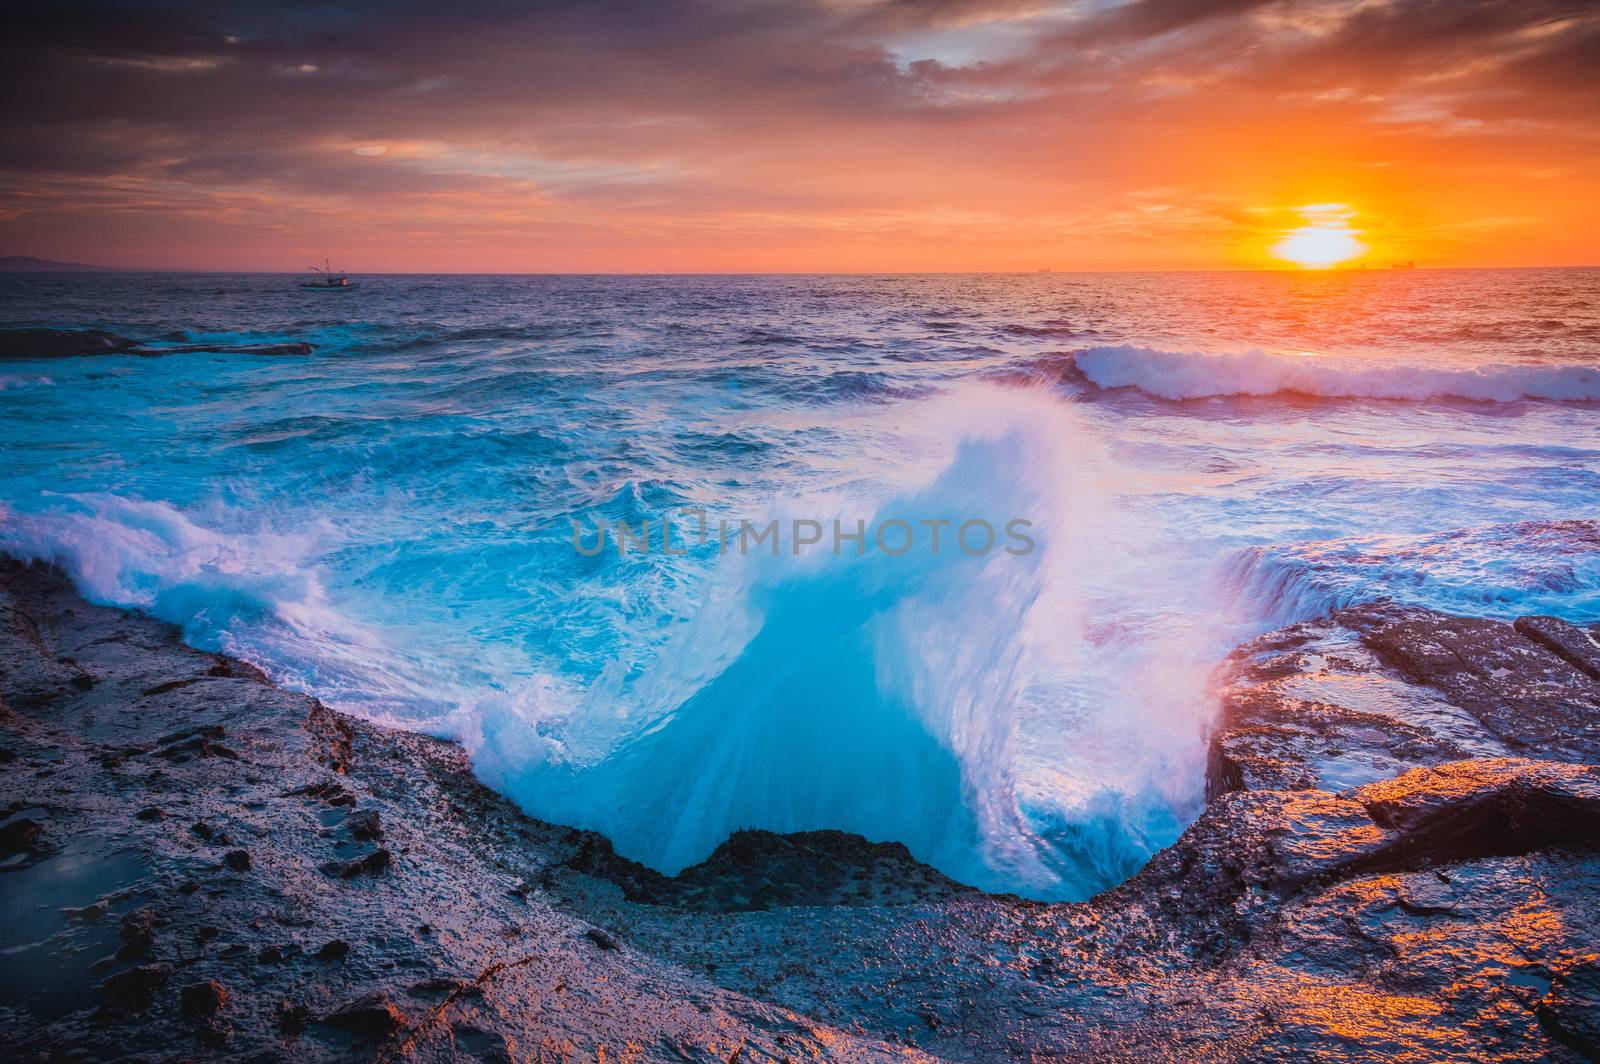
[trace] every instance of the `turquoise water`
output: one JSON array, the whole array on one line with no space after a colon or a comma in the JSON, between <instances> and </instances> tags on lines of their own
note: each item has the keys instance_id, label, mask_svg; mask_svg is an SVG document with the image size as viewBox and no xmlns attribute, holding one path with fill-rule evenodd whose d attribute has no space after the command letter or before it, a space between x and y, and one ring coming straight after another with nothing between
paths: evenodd
<instances>
[{"instance_id":1,"label":"turquoise water","mask_svg":"<svg viewBox=\"0 0 1600 1064\"><path fill-rule=\"evenodd\" d=\"M1600 271L860 277L374 277L349 294L300 293L290 277L189 274L0 277L0 321L109 329L156 346L309 340L311 357L194 354L0 362L0 550L61 561L90 596L180 622L192 643L235 653L346 710L466 742L481 776L538 816L606 831L624 854L670 871L702 858L734 828L842 828L898 841L957 879L1041 897L1084 897L1121 880L1182 829L1202 801L1208 672L1231 645L1265 628L1380 594L1466 614L1600 616L1600 545L1586 525L1600 496ZM716 524L781 520L780 554L697 543L689 508ZM950 537L971 518L998 530L993 549L969 554ZM881 551L870 532L898 519L919 535L904 554ZM656 550L618 553L614 529L652 522ZM832 521L868 529L869 549L832 551ZM823 542L793 553L794 521L818 523ZM1010 520L1024 520L1033 550L1006 552ZM658 549L662 519L677 514L674 554ZM943 550L933 554L925 521L946 521Z\"/></svg>"}]
</instances>

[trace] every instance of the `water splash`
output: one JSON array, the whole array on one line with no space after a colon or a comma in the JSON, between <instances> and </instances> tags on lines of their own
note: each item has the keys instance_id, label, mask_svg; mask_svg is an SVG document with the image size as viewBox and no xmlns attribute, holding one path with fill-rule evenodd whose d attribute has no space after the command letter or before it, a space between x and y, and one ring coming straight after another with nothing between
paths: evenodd
<instances>
[{"instance_id":1,"label":"water splash","mask_svg":"<svg viewBox=\"0 0 1600 1064\"><path fill-rule=\"evenodd\" d=\"M489 780L541 816L602 830L622 853L670 873L702 859L732 832L749 826L787 832L833 827L906 844L913 854L964 882L1049 896L1083 897L1117 881L1180 831L1201 791L1202 655L1174 617L1199 604L1179 601L1149 546L1153 537L1108 501L1097 442L1071 409L1038 396L974 387L914 413L919 430L943 439L949 460L930 482L877 502L869 524L983 517L998 528L1015 517L1032 520L1036 549L969 556L947 541L891 558L880 552L729 558L707 603L640 677L598 686L566 706L492 706L468 730L476 762ZM861 500L791 499L785 513L847 518ZM1136 613L1160 599L1165 621ZM1104 629L1107 617L1129 621L1119 633Z\"/></svg>"}]
</instances>

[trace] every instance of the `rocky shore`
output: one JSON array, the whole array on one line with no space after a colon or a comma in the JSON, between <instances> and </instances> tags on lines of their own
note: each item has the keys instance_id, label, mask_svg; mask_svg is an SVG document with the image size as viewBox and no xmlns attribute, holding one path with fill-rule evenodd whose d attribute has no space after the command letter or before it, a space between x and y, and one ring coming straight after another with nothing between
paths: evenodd
<instances>
[{"instance_id":1,"label":"rocky shore","mask_svg":"<svg viewBox=\"0 0 1600 1064\"><path fill-rule=\"evenodd\" d=\"M1543 617L1502 624L1377 604L1275 632L1239 649L1218 673L1222 713L1212 744L1208 808L1181 838L1125 884L1083 904L1046 904L974 892L915 862L903 848L833 832L735 835L705 863L670 879L616 856L604 837L532 820L475 781L459 747L351 719L270 683L250 666L185 647L170 625L82 601L56 570L7 562L0 569L0 1045L6 1059L738 1060L1433 1059L1586 1060L1600 1054L1600 653L1595 631Z\"/></svg>"},{"instance_id":2,"label":"rocky shore","mask_svg":"<svg viewBox=\"0 0 1600 1064\"><path fill-rule=\"evenodd\" d=\"M181 335L150 344L98 329L70 330L47 328L0 328L0 362L59 359L98 355L134 355L146 357L201 353L243 354L273 356L300 356L313 354L313 345L303 342L240 344L190 343Z\"/></svg>"}]
</instances>

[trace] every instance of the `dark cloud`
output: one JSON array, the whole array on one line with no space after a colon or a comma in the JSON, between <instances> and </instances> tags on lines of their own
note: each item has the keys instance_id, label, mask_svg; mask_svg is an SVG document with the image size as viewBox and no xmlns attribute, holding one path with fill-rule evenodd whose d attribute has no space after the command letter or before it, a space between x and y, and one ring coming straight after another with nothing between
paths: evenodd
<instances>
[{"instance_id":1,"label":"dark cloud","mask_svg":"<svg viewBox=\"0 0 1600 1064\"><path fill-rule=\"evenodd\" d=\"M682 3L331 0L282 3L35 4L10 14L0 45L1 167L29 196L0 196L0 222L71 203L70 189L104 181L194 205L222 193L355 198L374 210L402 211L444 195L481 198L498 210L520 197L626 211L862 211L912 201L931 209L971 210L981 188L1034 192L1050 172L1069 172L1077 185L1104 188L1148 175L1167 143L1277 107L1351 123L1408 123L1416 136L1497 135L1566 139L1593 158L1600 45L1600 4L1567 0L1148 0L1045 3L1038 0L692 0Z\"/></svg>"}]
</instances>

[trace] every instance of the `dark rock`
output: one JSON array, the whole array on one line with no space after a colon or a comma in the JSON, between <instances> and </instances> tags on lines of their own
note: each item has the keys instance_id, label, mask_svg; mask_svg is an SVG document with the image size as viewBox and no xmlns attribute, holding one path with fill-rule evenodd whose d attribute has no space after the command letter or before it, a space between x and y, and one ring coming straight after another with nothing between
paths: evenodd
<instances>
[{"instance_id":1,"label":"dark rock","mask_svg":"<svg viewBox=\"0 0 1600 1064\"><path fill-rule=\"evenodd\" d=\"M1535 1012L1542 1026L1556 1041L1581 1054L1588 1060L1600 1060L1600 964L1589 962L1557 975L1548 993L1535 1005Z\"/></svg>"},{"instance_id":2,"label":"dark rock","mask_svg":"<svg viewBox=\"0 0 1600 1064\"><path fill-rule=\"evenodd\" d=\"M385 996L380 994L370 994L351 1002L324 1016L320 1022L328 1026L348 1031L375 1041L384 1040L407 1023L406 1015Z\"/></svg>"},{"instance_id":3,"label":"dark rock","mask_svg":"<svg viewBox=\"0 0 1600 1064\"><path fill-rule=\"evenodd\" d=\"M236 872L246 871L252 869L252 861L250 853L243 849L238 849L227 852L223 860L227 868Z\"/></svg>"},{"instance_id":4,"label":"dark rock","mask_svg":"<svg viewBox=\"0 0 1600 1064\"><path fill-rule=\"evenodd\" d=\"M71 686L75 689L81 691L87 691L92 689L95 685L95 680L87 674L79 673L69 681Z\"/></svg>"},{"instance_id":5,"label":"dark rock","mask_svg":"<svg viewBox=\"0 0 1600 1064\"><path fill-rule=\"evenodd\" d=\"M337 878L348 879L363 875L374 875L382 873L392 866L392 854L385 848L380 848L363 856L346 860L332 860L322 863L321 870L326 874Z\"/></svg>"},{"instance_id":6,"label":"dark rock","mask_svg":"<svg viewBox=\"0 0 1600 1064\"><path fill-rule=\"evenodd\" d=\"M65 919L91 925L99 923L108 914L109 908L105 901L98 901L80 908L63 908L58 910Z\"/></svg>"},{"instance_id":7,"label":"dark rock","mask_svg":"<svg viewBox=\"0 0 1600 1064\"><path fill-rule=\"evenodd\" d=\"M109 977L99 985L99 989L105 997L109 1005L130 1009L140 1009L147 1006L155 992L169 980L173 972L172 965L163 963L138 966Z\"/></svg>"},{"instance_id":8,"label":"dark rock","mask_svg":"<svg viewBox=\"0 0 1600 1064\"><path fill-rule=\"evenodd\" d=\"M1600 717L1600 683L1545 644L1526 638L1511 625L1496 621L1449 617L1422 610L1409 610L1384 619L1364 632L1361 640L1385 662L1415 682L1439 690L1453 704L1472 714L1495 736L1520 753L1554 759L1589 762L1600 760L1600 733L1586 723Z\"/></svg>"},{"instance_id":9,"label":"dark rock","mask_svg":"<svg viewBox=\"0 0 1600 1064\"><path fill-rule=\"evenodd\" d=\"M22 818L0 826L0 859L9 859L23 854L35 860L47 855L50 851L43 826L36 819Z\"/></svg>"},{"instance_id":10,"label":"dark rock","mask_svg":"<svg viewBox=\"0 0 1600 1064\"><path fill-rule=\"evenodd\" d=\"M231 1031L231 1026L214 1017L198 1021L195 1028L196 1039L204 1045L213 1049L220 1049L225 1045Z\"/></svg>"},{"instance_id":11,"label":"dark rock","mask_svg":"<svg viewBox=\"0 0 1600 1064\"><path fill-rule=\"evenodd\" d=\"M99 1022L46 1014L31 996L7 997L4 1042L73 1059L345 1057L385 1038L407 1059L444 1060L573 1044L685 1059L891 1060L915 1042L936 1059L1565 1060L1593 1050L1593 941L1600 941L1600 865L1595 768L1577 758L1597 723L1580 708L1588 686L1571 691L1574 726L1556 758L1513 756L1522 740L1457 701L1456 678L1422 681L1360 639L1404 623L1428 640L1438 616L1389 606L1363 607L1262 638L1234 657L1212 756L1217 787L1201 816L1129 881L1084 903L1046 903L967 890L918 864L905 849L839 832L739 832L701 864L670 878L621 858L602 836L534 821L475 781L466 753L444 741L356 722L287 692L222 676L172 689L109 721L106 711L158 683L210 673L219 660L183 647L176 629L82 602L48 569L0 565L0 714L28 772L0 772L0 818L35 818L37 763L55 769L45 830L88 860L60 870L64 901L101 896L118 908L155 902L126 921L138 960L100 959L108 929L81 915L28 956L23 978L56 983L75 1004L96 984L151 1007L132 1024L109 1005ZM195 886L196 847L132 813L179 802L202 822L229 823L278 882L276 893L219 877ZM352 845L357 795L382 794L382 827L411 846L405 871L365 888L320 889L295 874L313 852L339 876L373 858ZM1555 714L1556 692L1536 690L1536 670L1479 662L1473 650L1461 662L1473 698ZM1573 635L1556 625L1475 629L1501 656L1570 665L1548 642ZM190 1015L174 986L216 977L242 995L208 1015ZM290 926L321 960L333 935L362 935L341 968L284 962L302 947L276 942ZM0 870L0 902L25 900L50 868L17 876ZM248 735L249 772L201 748L223 739ZM180 980L116 972L159 955L190 973ZM105 697L72 697L62 668L93 670ZM100 768L110 734L135 771ZM135 760L194 740L184 763ZM50 688L70 693L24 705L10 693ZM312 1021L361 991L374 995L336 1009L333 1028ZM504 892L519 874L552 889ZM407 1025L394 1002L413 1003L423 1022ZM159 932L161 913L183 933Z\"/></svg>"},{"instance_id":12,"label":"dark rock","mask_svg":"<svg viewBox=\"0 0 1600 1064\"><path fill-rule=\"evenodd\" d=\"M264 356L304 356L314 353L314 346L307 342L288 342L282 343L217 345L211 344L188 344L159 348L144 348L135 352L144 355L163 355L201 353L246 354Z\"/></svg>"},{"instance_id":13,"label":"dark rock","mask_svg":"<svg viewBox=\"0 0 1600 1064\"><path fill-rule=\"evenodd\" d=\"M364 841L379 840L383 835L379 812L375 809L363 809L351 812L346 818L345 824L354 839Z\"/></svg>"},{"instance_id":14,"label":"dark rock","mask_svg":"<svg viewBox=\"0 0 1600 1064\"><path fill-rule=\"evenodd\" d=\"M1551 616L1527 616L1518 619L1514 626L1518 633L1551 651L1592 679L1600 680L1600 643L1592 632Z\"/></svg>"},{"instance_id":15,"label":"dark rock","mask_svg":"<svg viewBox=\"0 0 1600 1064\"><path fill-rule=\"evenodd\" d=\"M210 841L214 838L215 832L213 828L208 824L204 822L196 822L190 829L193 834L205 841Z\"/></svg>"},{"instance_id":16,"label":"dark rock","mask_svg":"<svg viewBox=\"0 0 1600 1064\"><path fill-rule=\"evenodd\" d=\"M209 1017L217 1013L228 1003L230 995L226 988L213 979L186 985L181 991L180 998L181 1008L184 1014L193 1018Z\"/></svg>"},{"instance_id":17,"label":"dark rock","mask_svg":"<svg viewBox=\"0 0 1600 1064\"><path fill-rule=\"evenodd\" d=\"M306 1005L287 1001L280 1001L275 1009L276 1024L280 1031L290 1037L296 1036L305 1030L311 1020L311 1011Z\"/></svg>"},{"instance_id":18,"label":"dark rock","mask_svg":"<svg viewBox=\"0 0 1600 1064\"><path fill-rule=\"evenodd\" d=\"M145 956L154 944L155 938L155 929L166 924L149 908L143 908L126 914L121 921L120 930L121 945L116 955L118 959L126 961L135 960Z\"/></svg>"},{"instance_id":19,"label":"dark rock","mask_svg":"<svg viewBox=\"0 0 1600 1064\"><path fill-rule=\"evenodd\" d=\"M135 814L136 818L142 821L157 821L162 819L166 816L164 812L161 808L154 806L150 806L142 809Z\"/></svg>"},{"instance_id":20,"label":"dark rock","mask_svg":"<svg viewBox=\"0 0 1600 1064\"><path fill-rule=\"evenodd\" d=\"M245 354L267 356L302 356L314 353L314 345L304 342L245 344L217 344L195 343L151 347L101 330L22 329L0 329L0 361L8 361L115 354L131 354L148 357L197 353Z\"/></svg>"},{"instance_id":21,"label":"dark rock","mask_svg":"<svg viewBox=\"0 0 1600 1064\"><path fill-rule=\"evenodd\" d=\"M462 985L459 980L443 977L433 977L413 984L409 987L409 991L413 996L424 997L431 997L453 993L460 989Z\"/></svg>"},{"instance_id":22,"label":"dark rock","mask_svg":"<svg viewBox=\"0 0 1600 1064\"><path fill-rule=\"evenodd\" d=\"M319 949L315 955L316 959L325 962L342 962L347 957L350 950L349 944L342 940L336 939L328 942Z\"/></svg>"},{"instance_id":23,"label":"dark rock","mask_svg":"<svg viewBox=\"0 0 1600 1064\"><path fill-rule=\"evenodd\" d=\"M205 739L221 739L226 735L223 725L210 724L190 727L167 733L157 740L155 746L164 747L198 738Z\"/></svg>"},{"instance_id":24,"label":"dark rock","mask_svg":"<svg viewBox=\"0 0 1600 1064\"><path fill-rule=\"evenodd\" d=\"M0 329L0 361L72 357L86 355L123 353L138 347L135 341L100 330L22 329Z\"/></svg>"},{"instance_id":25,"label":"dark rock","mask_svg":"<svg viewBox=\"0 0 1600 1064\"><path fill-rule=\"evenodd\" d=\"M230 760L239 760L239 754L212 736L196 734L165 744L155 751L155 756L180 763L196 758L205 757L218 757Z\"/></svg>"},{"instance_id":26,"label":"dark rock","mask_svg":"<svg viewBox=\"0 0 1600 1064\"><path fill-rule=\"evenodd\" d=\"M513 1059L511 1046L505 1037L498 1032L485 1030L473 1024L459 1023L452 1026L452 1034L455 1044L461 1051L472 1059L490 1064L510 1064Z\"/></svg>"}]
</instances>

